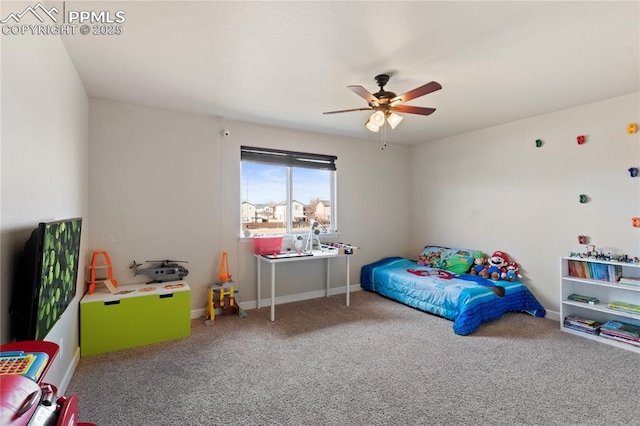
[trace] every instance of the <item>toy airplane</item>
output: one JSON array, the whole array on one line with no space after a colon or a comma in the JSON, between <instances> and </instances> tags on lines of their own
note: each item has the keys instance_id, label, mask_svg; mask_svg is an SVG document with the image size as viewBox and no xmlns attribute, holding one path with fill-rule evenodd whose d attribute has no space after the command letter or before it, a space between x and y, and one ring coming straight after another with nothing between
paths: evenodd
<instances>
[{"instance_id":1,"label":"toy airplane","mask_svg":"<svg viewBox=\"0 0 640 426\"><path fill-rule=\"evenodd\" d=\"M130 267L134 272L134 276L140 274L149 276L153 280L149 283L156 283L168 281L176 281L181 280L188 275L189 271L184 267L177 263L189 263L185 261L162 260L160 261L145 261L148 262L157 262L152 268L140 269L137 268L143 264L136 264L135 259Z\"/></svg>"}]
</instances>

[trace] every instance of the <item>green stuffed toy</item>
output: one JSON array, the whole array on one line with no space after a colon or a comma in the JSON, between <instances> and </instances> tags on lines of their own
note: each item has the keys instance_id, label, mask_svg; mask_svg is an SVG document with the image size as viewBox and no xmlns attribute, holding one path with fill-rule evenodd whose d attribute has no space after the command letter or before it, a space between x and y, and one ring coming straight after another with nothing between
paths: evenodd
<instances>
[{"instance_id":1,"label":"green stuffed toy","mask_svg":"<svg viewBox=\"0 0 640 426\"><path fill-rule=\"evenodd\" d=\"M474 254L474 264L470 271L470 274L475 275L479 275L485 278L488 277L487 269L488 265L488 256L484 253L480 251L476 251Z\"/></svg>"}]
</instances>

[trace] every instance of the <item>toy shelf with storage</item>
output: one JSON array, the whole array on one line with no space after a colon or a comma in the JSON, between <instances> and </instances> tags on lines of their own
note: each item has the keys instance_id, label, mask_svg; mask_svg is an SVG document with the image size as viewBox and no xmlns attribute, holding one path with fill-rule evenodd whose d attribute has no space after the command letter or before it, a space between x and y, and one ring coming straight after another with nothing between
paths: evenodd
<instances>
[{"instance_id":1,"label":"toy shelf with storage","mask_svg":"<svg viewBox=\"0 0 640 426\"><path fill-rule=\"evenodd\" d=\"M562 331L599 342L640 353L640 347L627 343L572 329L564 325L564 319L568 316L576 316L605 323L612 320L640 326L640 313L622 311L609 308L608 304L614 302L623 302L635 305L640 305L640 285L630 284L621 284L617 281L610 281L599 279L584 278L570 275L569 261L584 262L587 268L589 264L610 265L620 267L622 277L640 278L640 263L630 263L575 257L562 257L561 280L561 302L560 307L561 323L560 327ZM598 303L589 303L567 299L572 293L598 299Z\"/></svg>"},{"instance_id":2,"label":"toy shelf with storage","mask_svg":"<svg viewBox=\"0 0 640 426\"><path fill-rule=\"evenodd\" d=\"M184 280L149 284L135 284L118 286L114 294L104 287L97 287L93 294L87 294L80 300L80 348L82 357L177 339L188 337L191 332L190 305L190 288Z\"/></svg>"}]
</instances>

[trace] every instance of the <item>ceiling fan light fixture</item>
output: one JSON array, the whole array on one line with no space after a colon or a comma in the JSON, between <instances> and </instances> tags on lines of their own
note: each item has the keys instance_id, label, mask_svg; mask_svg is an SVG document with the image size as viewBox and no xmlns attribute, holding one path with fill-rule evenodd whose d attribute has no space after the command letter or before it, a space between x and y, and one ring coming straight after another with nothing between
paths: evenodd
<instances>
[{"instance_id":1,"label":"ceiling fan light fixture","mask_svg":"<svg viewBox=\"0 0 640 426\"><path fill-rule=\"evenodd\" d=\"M394 98L390 103L389 101L389 105L390 107L394 107L396 106L402 102L402 99L396 98Z\"/></svg>"},{"instance_id":2,"label":"ceiling fan light fixture","mask_svg":"<svg viewBox=\"0 0 640 426\"><path fill-rule=\"evenodd\" d=\"M370 117L364 126L369 130L373 132L378 132L380 126L375 125L372 121Z\"/></svg>"},{"instance_id":3,"label":"ceiling fan light fixture","mask_svg":"<svg viewBox=\"0 0 640 426\"><path fill-rule=\"evenodd\" d=\"M378 132L380 127L385 124L385 114L381 111L378 110L372 113L365 125L366 128L373 132Z\"/></svg>"},{"instance_id":4,"label":"ceiling fan light fixture","mask_svg":"<svg viewBox=\"0 0 640 426\"><path fill-rule=\"evenodd\" d=\"M378 127L384 125L385 117L384 113L382 111L378 110L371 115L370 120L372 123Z\"/></svg>"},{"instance_id":5,"label":"ceiling fan light fixture","mask_svg":"<svg viewBox=\"0 0 640 426\"><path fill-rule=\"evenodd\" d=\"M387 121L392 129L395 129L398 124L403 120L403 117L393 112L388 112L386 116Z\"/></svg>"}]
</instances>

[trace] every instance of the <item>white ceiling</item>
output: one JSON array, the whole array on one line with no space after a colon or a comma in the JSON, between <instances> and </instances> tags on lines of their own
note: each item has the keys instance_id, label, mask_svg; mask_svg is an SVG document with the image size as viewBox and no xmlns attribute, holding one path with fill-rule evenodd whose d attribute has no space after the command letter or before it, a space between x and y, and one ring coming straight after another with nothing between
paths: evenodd
<instances>
[{"instance_id":1,"label":"white ceiling","mask_svg":"<svg viewBox=\"0 0 640 426\"><path fill-rule=\"evenodd\" d=\"M640 87L640 4L636 1L505 2L493 1L354 2L348 1L260 2L124 1L114 2L67 3L67 9L126 11L122 35L103 36L75 34L62 39L90 96L145 105L199 113L243 121L380 141L380 136L365 129L366 111L323 116L322 111L367 107L366 101L345 88L349 85L362 85L372 93L378 90L373 77L381 73L393 74L385 89L400 94L435 79L443 89L406 103L438 109L430 116L408 115L396 129L387 133L389 143L416 144L639 91Z\"/></svg>"}]
</instances>

